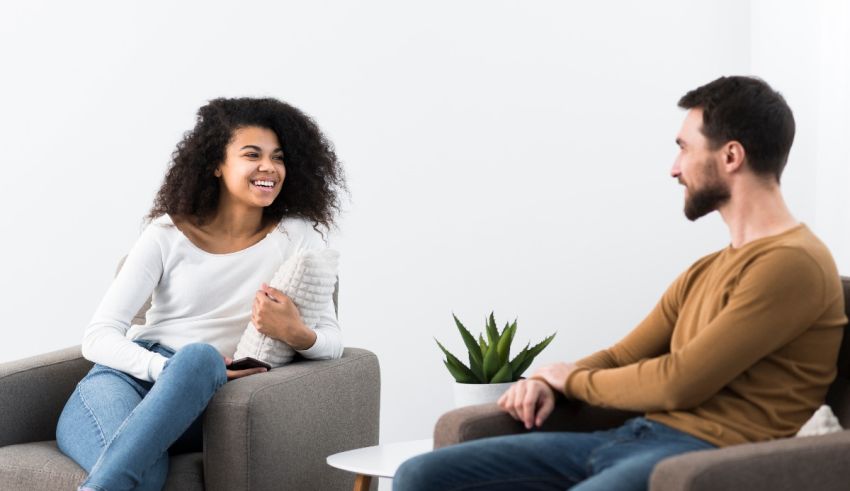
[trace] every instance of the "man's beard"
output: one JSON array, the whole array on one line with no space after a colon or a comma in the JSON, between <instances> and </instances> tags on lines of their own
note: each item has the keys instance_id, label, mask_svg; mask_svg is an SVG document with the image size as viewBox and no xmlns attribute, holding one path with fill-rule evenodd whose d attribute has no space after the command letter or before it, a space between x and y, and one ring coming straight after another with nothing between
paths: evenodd
<instances>
[{"instance_id":1,"label":"man's beard","mask_svg":"<svg viewBox=\"0 0 850 491\"><path fill-rule=\"evenodd\" d=\"M684 213L689 220L693 221L717 209L723 204L730 199L731 195L727 185L719 178L714 162L710 160L705 163L703 175L704 185L698 189L689 188L689 193L685 203Z\"/></svg>"}]
</instances>

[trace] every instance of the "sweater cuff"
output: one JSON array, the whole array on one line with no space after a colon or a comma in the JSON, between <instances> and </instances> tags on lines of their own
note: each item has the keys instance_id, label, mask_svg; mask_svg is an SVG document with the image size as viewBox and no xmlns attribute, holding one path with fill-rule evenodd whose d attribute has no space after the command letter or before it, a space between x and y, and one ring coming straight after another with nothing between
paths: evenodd
<instances>
[{"instance_id":1,"label":"sweater cuff","mask_svg":"<svg viewBox=\"0 0 850 491\"><path fill-rule=\"evenodd\" d=\"M295 350L307 359L321 357L327 355L326 351L328 342L325 334L319 330L315 331L316 339L312 346L304 350Z\"/></svg>"},{"instance_id":2,"label":"sweater cuff","mask_svg":"<svg viewBox=\"0 0 850 491\"><path fill-rule=\"evenodd\" d=\"M564 384L564 393L567 398L579 399L581 398L577 396L582 392L581 388L585 383L591 369L585 368L575 368L568 376Z\"/></svg>"},{"instance_id":3,"label":"sweater cuff","mask_svg":"<svg viewBox=\"0 0 850 491\"><path fill-rule=\"evenodd\" d=\"M154 352L154 356L150 360L148 366L148 376L152 382L156 382L156 381L163 370L168 359L162 355Z\"/></svg>"}]
</instances>

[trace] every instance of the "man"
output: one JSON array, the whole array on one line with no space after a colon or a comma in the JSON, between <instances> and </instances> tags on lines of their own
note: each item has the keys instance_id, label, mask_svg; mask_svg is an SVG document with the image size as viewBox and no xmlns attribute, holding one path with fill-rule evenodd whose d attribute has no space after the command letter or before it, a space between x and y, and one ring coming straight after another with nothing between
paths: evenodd
<instances>
[{"instance_id":1,"label":"man","mask_svg":"<svg viewBox=\"0 0 850 491\"><path fill-rule=\"evenodd\" d=\"M578 399L591 404L646 413L615 429L590 433L538 432L484 439L445 448L407 461L399 470L393 483L396 490L558 489L591 490L645 490L654 465L665 458L681 453L792 436L822 403L836 372L837 357L845 319L840 279L830 253L806 225L798 223L787 209L778 185L796 132L793 116L783 97L758 78L722 77L684 95L678 105L688 111L675 143L681 148L670 174L685 187L685 215L692 221L717 209L730 229L731 245L698 260L673 282L649 316L616 345L573 363L559 363L544 367L527 380L518 381L499 401L499 406L530 429L540 426L552 411L557 396Z\"/></svg>"}]
</instances>

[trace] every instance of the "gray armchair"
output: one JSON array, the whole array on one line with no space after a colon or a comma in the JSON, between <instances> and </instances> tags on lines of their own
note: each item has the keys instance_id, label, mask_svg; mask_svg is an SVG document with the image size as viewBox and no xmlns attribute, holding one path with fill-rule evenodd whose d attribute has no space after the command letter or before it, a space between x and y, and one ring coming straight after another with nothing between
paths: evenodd
<instances>
[{"instance_id":1,"label":"gray armchair","mask_svg":"<svg viewBox=\"0 0 850 491\"><path fill-rule=\"evenodd\" d=\"M353 448L376 445L378 441L380 378L378 360L374 354L364 349L346 348L341 359L324 361L301 360L265 373L230 381L217 392L206 409L203 422L204 442L203 452L172 456L165 489L179 491L202 490L346 490L351 488L352 474L329 467L325 460L328 455ZM0 489L52 490L65 491L76 488L86 477L86 472L57 449L55 431L61 410L78 382L93 365L81 356L80 346L66 349L0 365ZM139 313L135 321L143 321L148 304Z\"/></svg>"},{"instance_id":2,"label":"gray armchair","mask_svg":"<svg viewBox=\"0 0 850 491\"><path fill-rule=\"evenodd\" d=\"M775 440L767 442L734 446L721 449L689 453L665 459L656 466L650 478L649 489L653 491L700 491L736 489L782 491L787 490L816 489L820 491L847 490L850 486L850 429L829 435ZM443 415L436 424L434 438L435 448L490 436L520 433L525 431L523 426L504 413L494 403L457 409ZM594 407L580 402L561 399L552 414L543 427L542 431L591 431L616 427L636 413ZM850 324L845 329L838 364L838 374L827 395L827 401L845 428L850 428ZM850 278L842 277L846 312L850 318Z\"/></svg>"}]
</instances>

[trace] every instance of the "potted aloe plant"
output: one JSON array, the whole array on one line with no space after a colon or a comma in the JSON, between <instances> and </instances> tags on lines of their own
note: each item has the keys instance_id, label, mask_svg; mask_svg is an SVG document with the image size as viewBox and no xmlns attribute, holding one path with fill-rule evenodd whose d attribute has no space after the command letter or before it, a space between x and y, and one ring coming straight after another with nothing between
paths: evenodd
<instances>
[{"instance_id":1,"label":"potted aloe plant","mask_svg":"<svg viewBox=\"0 0 850 491\"><path fill-rule=\"evenodd\" d=\"M555 338L555 332L533 347L528 343L514 358L510 360L510 349L517 330L517 322L507 323L503 329L498 331L493 312L485 321L486 340L480 333L477 341L457 317L453 315L455 323L467 349L469 362L469 367L447 350L439 341L434 339L446 357L444 363L456 382L454 391L456 407L496 401L507 389L512 384L519 379L535 358Z\"/></svg>"}]
</instances>

